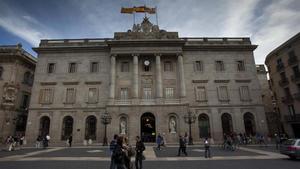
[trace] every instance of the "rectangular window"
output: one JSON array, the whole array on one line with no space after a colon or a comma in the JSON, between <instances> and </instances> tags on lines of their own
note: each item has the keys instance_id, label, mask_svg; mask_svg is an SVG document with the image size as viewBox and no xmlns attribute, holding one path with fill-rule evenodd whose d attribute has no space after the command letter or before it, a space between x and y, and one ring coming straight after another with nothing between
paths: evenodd
<instances>
[{"instance_id":1,"label":"rectangular window","mask_svg":"<svg viewBox=\"0 0 300 169\"><path fill-rule=\"evenodd\" d=\"M53 94L54 92L52 88L47 88L45 89L41 89L40 92L39 99L39 103L44 104L51 104L53 101Z\"/></svg>"},{"instance_id":2,"label":"rectangular window","mask_svg":"<svg viewBox=\"0 0 300 169\"><path fill-rule=\"evenodd\" d=\"M203 71L203 65L202 61L196 61L195 64L195 72L199 72Z\"/></svg>"},{"instance_id":3,"label":"rectangular window","mask_svg":"<svg viewBox=\"0 0 300 169\"><path fill-rule=\"evenodd\" d=\"M299 77L300 75L299 69L298 65L296 66L295 66L291 69L293 69L293 71L295 77Z\"/></svg>"},{"instance_id":4,"label":"rectangular window","mask_svg":"<svg viewBox=\"0 0 300 169\"><path fill-rule=\"evenodd\" d=\"M21 108L25 109L28 108L29 104L29 102L30 98L28 94L24 94L22 100Z\"/></svg>"},{"instance_id":5,"label":"rectangular window","mask_svg":"<svg viewBox=\"0 0 300 169\"><path fill-rule=\"evenodd\" d=\"M250 95L250 94L248 86L241 86L240 89L240 97L241 101L250 101L251 100Z\"/></svg>"},{"instance_id":6,"label":"rectangular window","mask_svg":"<svg viewBox=\"0 0 300 169\"><path fill-rule=\"evenodd\" d=\"M195 92L196 96L196 100L199 101L207 101L206 94L206 92L205 87L199 86L201 87L196 87L196 94Z\"/></svg>"},{"instance_id":7,"label":"rectangular window","mask_svg":"<svg viewBox=\"0 0 300 169\"><path fill-rule=\"evenodd\" d=\"M221 86L219 87L218 88L218 96L220 101L229 101L228 91L227 86Z\"/></svg>"},{"instance_id":8,"label":"rectangular window","mask_svg":"<svg viewBox=\"0 0 300 169\"><path fill-rule=\"evenodd\" d=\"M164 70L165 72L169 72L173 71L173 66L171 61L165 61L164 64Z\"/></svg>"},{"instance_id":9,"label":"rectangular window","mask_svg":"<svg viewBox=\"0 0 300 169\"><path fill-rule=\"evenodd\" d=\"M215 62L216 66L216 71L224 71L225 70L224 63L223 61L217 61Z\"/></svg>"},{"instance_id":10,"label":"rectangular window","mask_svg":"<svg viewBox=\"0 0 300 169\"><path fill-rule=\"evenodd\" d=\"M129 62L121 62L121 72L129 72Z\"/></svg>"},{"instance_id":11,"label":"rectangular window","mask_svg":"<svg viewBox=\"0 0 300 169\"><path fill-rule=\"evenodd\" d=\"M237 71L245 71L245 68L244 61L237 61Z\"/></svg>"},{"instance_id":12,"label":"rectangular window","mask_svg":"<svg viewBox=\"0 0 300 169\"><path fill-rule=\"evenodd\" d=\"M48 68L47 72L50 73L54 73L55 69L55 63L50 63L48 64Z\"/></svg>"},{"instance_id":13,"label":"rectangular window","mask_svg":"<svg viewBox=\"0 0 300 169\"><path fill-rule=\"evenodd\" d=\"M165 88L165 98L168 99L174 99L174 88Z\"/></svg>"},{"instance_id":14,"label":"rectangular window","mask_svg":"<svg viewBox=\"0 0 300 169\"><path fill-rule=\"evenodd\" d=\"M121 88L120 99L123 100L127 100L128 98L128 88Z\"/></svg>"},{"instance_id":15,"label":"rectangular window","mask_svg":"<svg viewBox=\"0 0 300 169\"><path fill-rule=\"evenodd\" d=\"M77 64L74 62L70 63L69 64L69 73L75 73L76 71Z\"/></svg>"},{"instance_id":16,"label":"rectangular window","mask_svg":"<svg viewBox=\"0 0 300 169\"><path fill-rule=\"evenodd\" d=\"M295 112L294 106L292 105L288 105L288 109L290 116L295 117L296 113Z\"/></svg>"},{"instance_id":17,"label":"rectangular window","mask_svg":"<svg viewBox=\"0 0 300 169\"><path fill-rule=\"evenodd\" d=\"M143 88L143 98L146 99L152 99L152 89L150 88Z\"/></svg>"},{"instance_id":18,"label":"rectangular window","mask_svg":"<svg viewBox=\"0 0 300 169\"><path fill-rule=\"evenodd\" d=\"M75 89L76 88L67 88L66 91L66 103L73 104L71 103L75 103L76 96Z\"/></svg>"},{"instance_id":19,"label":"rectangular window","mask_svg":"<svg viewBox=\"0 0 300 169\"><path fill-rule=\"evenodd\" d=\"M94 103L98 102L98 92L97 88L89 88L88 95L88 103Z\"/></svg>"},{"instance_id":20,"label":"rectangular window","mask_svg":"<svg viewBox=\"0 0 300 169\"><path fill-rule=\"evenodd\" d=\"M99 70L99 63L97 62L93 62L91 63L90 72L93 73L100 71Z\"/></svg>"}]
</instances>

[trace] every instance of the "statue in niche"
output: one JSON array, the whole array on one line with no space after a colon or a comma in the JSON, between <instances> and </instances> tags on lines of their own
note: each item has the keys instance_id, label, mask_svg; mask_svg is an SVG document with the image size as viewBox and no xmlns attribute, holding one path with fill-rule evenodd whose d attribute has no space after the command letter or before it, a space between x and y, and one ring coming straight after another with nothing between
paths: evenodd
<instances>
[{"instance_id":1,"label":"statue in niche","mask_svg":"<svg viewBox=\"0 0 300 169\"><path fill-rule=\"evenodd\" d=\"M170 120L169 124L170 132L171 133L176 133L176 122L175 117L171 117Z\"/></svg>"},{"instance_id":2,"label":"statue in niche","mask_svg":"<svg viewBox=\"0 0 300 169\"><path fill-rule=\"evenodd\" d=\"M126 132L126 123L125 119L122 119L120 123L120 134L124 134L125 136Z\"/></svg>"}]
</instances>

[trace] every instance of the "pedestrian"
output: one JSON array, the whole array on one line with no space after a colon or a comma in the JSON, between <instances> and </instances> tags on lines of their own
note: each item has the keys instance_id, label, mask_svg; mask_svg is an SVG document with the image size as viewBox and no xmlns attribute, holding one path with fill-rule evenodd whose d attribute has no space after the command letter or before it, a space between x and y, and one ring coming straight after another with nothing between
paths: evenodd
<instances>
[{"instance_id":1,"label":"pedestrian","mask_svg":"<svg viewBox=\"0 0 300 169\"><path fill-rule=\"evenodd\" d=\"M133 165L131 161L131 157L134 156L135 153L132 147L129 143L128 137L124 137L123 143L123 147L125 154L125 165L127 169L132 169L133 167Z\"/></svg>"},{"instance_id":2,"label":"pedestrian","mask_svg":"<svg viewBox=\"0 0 300 169\"><path fill-rule=\"evenodd\" d=\"M13 147L13 141L14 143L12 136L8 136L6 140L6 144L8 145L8 151L13 151L14 150Z\"/></svg>"},{"instance_id":3,"label":"pedestrian","mask_svg":"<svg viewBox=\"0 0 300 169\"><path fill-rule=\"evenodd\" d=\"M70 135L68 139L69 148L70 147L72 147L72 135Z\"/></svg>"},{"instance_id":4,"label":"pedestrian","mask_svg":"<svg viewBox=\"0 0 300 169\"><path fill-rule=\"evenodd\" d=\"M186 147L186 142L185 138L180 135L179 138L179 147L177 156L180 156L181 152L185 154L185 156L187 156Z\"/></svg>"},{"instance_id":5,"label":"pedestrian","mask_svg":"<svg viewBox=\"0 0 300 169\"><path fill-rule=\"evenodd\" d=\"M144 143L142 141L139 136L136 136L136 150L135 163L136 169L141 169L143 168L142 161L145 160L145 155L144 157L143 152L145 149Z\"/></svg>"},{"instance_id":6,"label":"pedestrian","mask_svg":"<svg viewBox=\"0 0 300 169\"><path fill-rule=\"evenodd\" d=\"M205 138L204 144L205 152L205 158L211 158L210 145L209 140L208 142L208 138Z\"/></svg>"},{"instance_id":7,"label":"pedestrian","mask_svg":"<svg viewBox=\"0 0 300 169\"><path fill-rule=\"evenodd\" d=\"M36 140L36 148L40 148L42 140L43 140L41 136L42 135L38 135L37 139Z\"/></svg>"},{"instance_id":8,"label":"pedestrian","mask_svg":"<svg viewBox=\"0 0 300 169\"><path fill-rule=\"evenodd\" d=\"M280 139L281 141L279 134L275 133L275 136L276 148L278 150L280 143Z\"/></svg>"},{"instance_id":9,"label":"pedestrian","mask_svg":"<svg viewBox=\"0 0 300 169\"><path fill-rule=\"evenodd\" d=\"M47 133L46 135L43 139L43 148L46 149L49 145L50 137Z\"/></svg>"},{"instance_id":10,"label":"pedestrian","mask_svg":"<svg viewBox=\"0 0 300 169\"><path fill-rule=\"evenodd\" d=\"M24 143L25 137L24 135L23 135L21 135L20 142L19 141L20 148L21 150Z\"/></svg>"},{"instance_id":11,"label":"pedestrian","mask_svg":"<svg viewBox=\"0 0 300 169\"><path fill-rule=\"evenodd\" d=\"M113 158L113 154L115 150L117 143L117 141L118 135L115 134L113 138L113 140L111 140L110 145L110 150L111 158L110 169L114 169L115 167L114 159Z\"/></svg>"},{"instance_id":12,"label":"pedestrian","mask_svg":"<svg viewBox=\"0 0 300 169\"><path fill-rule=\"evenodd\" d=\"M157 146L157 150L161 150L162 138L160 134L159 132L156 140Z\"/></svg>"},{"instance_id":13,"label":"pedestrian","mask_svg":"<svg viewBox=\"0 0 300 169\"><path fill-rule=\"evenodd\" d=\"M126 169L125 160L125 153L123 147L123 137L118 137L117 139L117 143L115 147L115 150L113 151L112 160L113 158L114 168L112 169Z\"/></svg>"}]
</instances>

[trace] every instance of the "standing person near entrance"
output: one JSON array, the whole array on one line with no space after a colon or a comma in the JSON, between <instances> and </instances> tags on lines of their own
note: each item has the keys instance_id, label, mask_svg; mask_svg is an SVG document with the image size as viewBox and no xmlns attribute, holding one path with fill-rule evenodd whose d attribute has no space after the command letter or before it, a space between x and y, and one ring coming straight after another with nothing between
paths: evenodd
<instances>
[{"instance_id":1,"label":"standing person near entrance","mask_svg":"<svg viewBox=\"0 0 300 169\"><path fill-rule=\"evenodd\" d=\"M117 143L118 135L115 134L112 141L110 143L110 150L111 158L110 169L114 169L115 167L115 165L113 157L113 153L115 150Z\"/></svg>"},{"instance_id":2,"label":"standing person near entrance","mask_svg":"<svg viewBox=\"0 0 300 169\"><path fill-rule=\"evenodd\" d=\"M69 147L72 147L72 135L70 135L68 141Z\"/></svg>"},{"instance_id":3,"label":"standing person near entrance","mask_svg":"<svg viewBox=\"0 0 300 169\"><path fill-rule=\"evenodd\" d=\"M185 138L180 135L179 138L179 147L177 156L180 156L181 152L185 154L185 156L187 156L186 147L186 142Z\"/></svg>"},{"instance_id":4,"label":"standing person near entrance","mask_svg":"<svg viewBox=\"0 0 300 169\"><path fill-rule=\"evenodd\" d=\"M211 158L210 145L209 140L208 142L208 138L205 138L204 144L205 152L205 158Z\"/></svg>"},{"instance_id":5,"label":"standing person near entrance","mask_svg":"<svg viewBox=\"0 0 300 169\"><path fill-rule=\"evenodd\" d=\"M141 140L139 136L136 136L136 150L135 163L136 169L141 169L143 168L142 161L143 160L145 160L145 158L143 154L143 152L145 149L144 143Z\"/></svg>"},{"instance_id":6,"label":"standing person near entrance","mask_svg":"<svg viewBox=\"0 0 300 169\"><path fill-rule=\"evenodd\" d=\"M157 150L161 150L161 147L163 139L161 135L160 134L159 132L156 140L157 146Z\"/></svg>"}]
</instances>

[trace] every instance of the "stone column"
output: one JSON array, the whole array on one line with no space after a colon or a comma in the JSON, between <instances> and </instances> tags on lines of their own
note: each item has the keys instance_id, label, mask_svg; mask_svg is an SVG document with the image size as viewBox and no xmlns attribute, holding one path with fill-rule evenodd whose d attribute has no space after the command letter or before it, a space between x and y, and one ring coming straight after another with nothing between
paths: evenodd
<instances>
[{"instance_id":1,"label":"stone column","mask_svg":"<svg viewBox=\"0 0 300 169\"><path fill-rule=\"evenodd\" d=\"M162 88L162 82L161 67L161 54L155 54L156 58L156 97L158 98L162 98L163 93Z\"/></svg>"},{"instance_id":2,"label":"stone column","mask_svg":"<svg viewBox=\"0 0 300 169\"><path fill-rule=\"evenodd\" d=\"M182 54L178 54L178 58L179 72L180 89L180 97L182 98L186 97L186 91L185 82L184 73L183 58Z\"/></svg>"},{"instance_id":3,"label":"stone column","mask_svg":"<svg viewBox=\"0 0 300 169\"><path fill-rule=\"evenodd\" d=\"M115 87L116 71L116 55L111 55L111 68L110 83L110 94L109 96L111 97L109 97L112 101L115 97Z\"/></svg>"},{"instance_id":4,"label":"stone column","mask_svg":"<svg viewBox=\"0 0 300 169\"><path fill-rule=\"evenodd\" d=\"M133 98L138 98L139 94L139 89L138 85L139 81L138 76L138 54L133 54Z\"/></svg>"}]
</instances>

